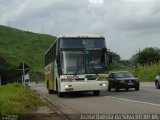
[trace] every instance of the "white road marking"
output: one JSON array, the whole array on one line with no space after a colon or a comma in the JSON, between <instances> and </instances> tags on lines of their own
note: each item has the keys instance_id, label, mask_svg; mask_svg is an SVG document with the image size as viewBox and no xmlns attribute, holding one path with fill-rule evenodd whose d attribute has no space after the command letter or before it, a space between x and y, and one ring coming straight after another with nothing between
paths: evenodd
<instances>
[{"instance_id":1,"label":"white road marking","mask_svg":"<svg viewBox=\"0 0 160 120\"><path fill-rule=\"evenodd\" d=\"M143 104L152 105L153 106L160 107L160 104L151 103L147 102L136 101L122 98L114 97L108 96L104 96L106 97L114 99L116 99L124 101L136 103Z\"/></svg>"}]
</instances>

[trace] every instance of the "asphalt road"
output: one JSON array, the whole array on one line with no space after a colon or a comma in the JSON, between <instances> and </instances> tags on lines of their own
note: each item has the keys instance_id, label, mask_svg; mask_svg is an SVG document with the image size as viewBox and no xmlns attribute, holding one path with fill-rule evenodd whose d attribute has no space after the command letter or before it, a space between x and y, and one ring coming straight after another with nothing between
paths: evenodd
<instances>
[{"instance_id":1,"label":"asphalt road","mask_svg":"<svg viewBox=\"0 0 160 120\"><path fill-rule=\"evenodd\" d=\"M56 106L59 110L65 114L77 114L89 113L93 114L97 113L104 114L152 114L151 113L155 114L159 114L160 112L160 88L158 91L155 87L154 83L148 83L144 82L146 83L141 83L140 91L136 91L133 89L128 90L130 91L122 90L120 92L116 92L115 90L110 91L112 92L105 91L101 91L101 92L100 96L93 96L92 93L78 93L66 94L64 98L60 98L56 95L55 94L49 95L43 83L36 84L34 83L31 84L31 88L37 91L41 94L49 101Z\"/></svg>"}]
</instances>

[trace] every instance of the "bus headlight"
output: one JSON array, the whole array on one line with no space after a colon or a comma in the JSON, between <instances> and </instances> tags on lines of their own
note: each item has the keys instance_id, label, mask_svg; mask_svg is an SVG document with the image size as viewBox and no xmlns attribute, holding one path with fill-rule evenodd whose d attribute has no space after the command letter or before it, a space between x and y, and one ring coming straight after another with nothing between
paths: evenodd
<instances>
[{"instance_id":1,"label":"bus headlight","mask_svg":"<svg viewBox=\"0 0 160 120\"><path fill-rule=\"evenodd\" d=\"M71 85L65 85L65 88L69 88L73 86Z\"/></svg>"},{"instance_id":2,"label":"bus headlight","mask_svg":"<svg viewBox=\"0 0 160 120\"><path fill-rule=\"evenodd\" d=\"M66 85L65 88L69 88L69 85Z\"/></svg>"},{"instance_id":3,"label":"bus headlight","mask_svg":"<svg viewBox=\"0 0 160 120\"><path fill-rule=\"evenodd\" d=\"M106 85L106 83L102 83L99 85L105 87Z\"/></svg>"}]
</instances>

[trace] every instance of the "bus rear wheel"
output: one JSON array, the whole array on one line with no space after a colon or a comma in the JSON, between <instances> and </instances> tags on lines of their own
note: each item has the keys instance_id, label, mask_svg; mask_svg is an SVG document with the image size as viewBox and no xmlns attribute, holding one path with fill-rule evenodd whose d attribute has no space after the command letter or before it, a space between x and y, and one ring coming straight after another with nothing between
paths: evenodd
<instances>
[{"instance_id":1,"label":"bus rear wheel","mask_svg":"<svg viewBox=\"0 0 160 120\"><path fill-rule=\"evenodd\" d=\"M55 93L54 92L53 90L48 89L48 93L51 94Z\"/></svg>"},{"instance_id":2,"label":"bus rear wheel","mask_svg":"<svg viewBox=\"0 0 160 120\"><path fill-rule=\"evenodd\" d=\"M53 94L54 91L50 89L49 88L49 81L47 79L47 82L48 94Z\"/></svg>"}]
</instances>

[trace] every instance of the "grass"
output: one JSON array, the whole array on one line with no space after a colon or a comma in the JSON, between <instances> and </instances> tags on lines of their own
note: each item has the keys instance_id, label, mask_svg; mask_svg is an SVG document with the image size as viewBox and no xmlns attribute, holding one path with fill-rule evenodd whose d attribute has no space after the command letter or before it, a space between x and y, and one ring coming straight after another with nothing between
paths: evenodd
<instances>
[{"instance_id":1,"label":"grass","mask_svg":"<svg viewBox=\"0 0 160 120\"><path fill-rule=\"evenodd\" d=\"M160 74L160 62L159 64L155 64L142 66L138 66L138 68L127 67L127 66L116 61L113 61L112 66L111 65L112 69L109 70L109 74L114 71L128 71L132 73L133 75L138 77L140 81L145 82L145 81L149 82L153 82L154 81L156 76L159 74Z\"/></svg>"},{"instance_id":2,"label":"grass","mask_svg":"<svg viewBox=\"0 0 160 120\"><path fill-rule=\"evenodd\" d=\"M109 69L109 75L111 72L118 71L128 71L134 74L134 69L133 68L121 63L117 61L113 60L111 66L110 65L111 69Z\"/></svg>"},{"instance_id":3,"label":"grass","mask_svg":"<svg viewBox=\"0 0 160 120\"><path fill-rule=\"evenodd\" d=\"M14 74L11 71L16 71L20 63L24 61L24 62L30 66L32 71L31 74L31 80L37 81L42 80L44 80L44 70L43 72L44 66L44 55L46 51L56 38L56 37L49 35L33 33L33 32L24 31L13 28L0 25L0 72L1 76L3 72L3 74L5 68L5 73L8 74L4 76L9 76L8 73ZM139 79L143 81L153 81L158 73L160 73L160 65L156 65L140 67L136 70L121 63L114 60L111 66L112 69L109 69L109 73L112 71L129 71L135 75L138 76Z\"/></svg>"},{"instance_id":4,"label":"grass","mask_svg":"<svg viewBox=\"0 0 160 120\"><path fill-rule=\"evenodd\" d=\"M160 64L155 64L151 65L150 66L148 65L142 66L144 67L140 66L135 70L135 75L139 77L138 78L142 81L146 81L153 82L155 79L156 75L160 74Z\"/></svg>"},{"instance_id":5,"label":"grass","mask_svg":"<svg viewBox=\"0 0 160 120\"><path fill-rule=\"evenodd\" d=\"M30 89L18 83L12 83L14 84L10 84L3 86L0 87L0 113L3 114L15 114L22 115L36 109L39 106L44 104L34 92Z\"/></svg>"},{"instance_id":6,"label":"grass","mask_svg":"<svg viewBox=\"0 0 160 120\"><path fill-rule=\"evenodd\" d=\"M43 73L44 65L44 57L45 53L49 47L53 42L56 38L56 37L50 35L33 33L33 32L24 31L13 28L0 25L0 57L2 56L7 64L9 64L9 67L18 67L23 61L30 66L33 73ZM0 67L1 69L1 64ZM3 63L2 64L3 66Z\"/></svg>"},{"instance_id":7,"label":"grass","mask_svg":"<svg viewBox=\"0 0 160 120\"><path fill-rule=\"evenodd\" d=\"M119 66L114 68L109 71L109 74L114 71L128 71L132 73L133 75L138 77L140 81L144 82L148 81L146 82L152 82L154 81L156 76L159 74L160 74L160 64L151 64L153 65L138 66L138 68L122 67L124 66L120 67Z\"/></svg>"}]
</instances>

